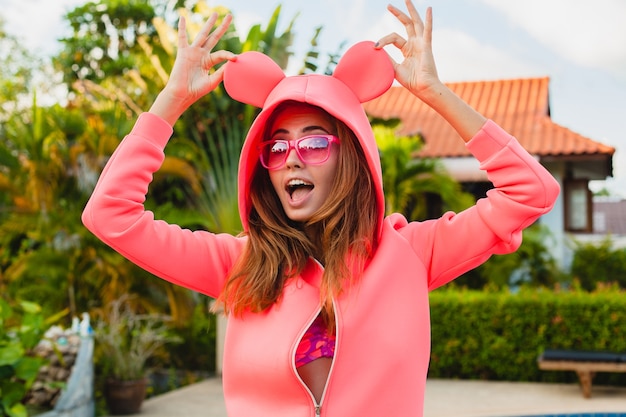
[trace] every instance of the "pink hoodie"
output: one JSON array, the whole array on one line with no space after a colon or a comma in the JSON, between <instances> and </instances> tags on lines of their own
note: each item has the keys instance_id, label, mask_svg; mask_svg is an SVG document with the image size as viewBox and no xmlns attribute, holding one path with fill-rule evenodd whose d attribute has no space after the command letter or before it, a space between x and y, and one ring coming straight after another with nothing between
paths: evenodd
<instances>
[{"instance_id":1,"label":"pink hoodie","mask_svg":"<svg viewBox=\"0 0 626 417\"><path fill-rule=\"evenodd\" d=\"M312 258L301 276L286 283L281 301L262 313L229 318L224 357L223 384L229 417L304 417L421 416L430 350L430 329L428 293L495 255L515 251L521 243L522 230L550 210L560 190L557 182L517 141L489 120L467 145L496 187L471 208L460 213L447 213L437 220L410 223L398 213L385 218L380 164L372 130L360 104L383 93L393 81L393 70L384 50L375 50L370 43L361 43L350 49L341 60L333 76L313 75L285 77L276 64L259 53L246 53L227 65L224 84L233 98L264 108L249 131L242 152L239 170L239 205L245 230L250 204L247 196L251 176L258 159L256 149L266 119L278 103L289 99L318 105L345 122L359 138L376 181L380 211L379 247L359 282L335 300L337 335L335 356L321 404L317 404L296 371L294 357L299 341L319 312L319 286L323 267ZM160 168L172 128L153 114L144 113L111 157L83 213L83 223L102 240L130 260L161 278L215 298L219 295L229 271L243 251L246 237L187 230L158 220L142 205L154 172Z\"/></svg>"}]
</instances>

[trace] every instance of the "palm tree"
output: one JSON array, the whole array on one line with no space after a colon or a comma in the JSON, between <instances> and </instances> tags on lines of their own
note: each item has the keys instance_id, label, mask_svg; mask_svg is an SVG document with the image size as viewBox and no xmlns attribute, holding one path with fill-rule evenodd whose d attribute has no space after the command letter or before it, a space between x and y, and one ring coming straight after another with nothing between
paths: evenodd
<instances>
[{"instance_id":1,"label":"palm tree","mask_svg":"<svg viewBox=\"0 0 626 417\"><path fill-rule=\"evenodd\" d=\"M403 213L409 220L423 220L431 216L438 216L443 213L430 213L428 208L429 196L438 196L442 203L442 210L460 211L470 206L475 202L472 195L462 191L460 186L445 170L437 160L420 158L416 157L422 144L421 139L416 136L397 136L393 127L383 125L378 123L374 123L373 129L380 152L387 213L398 212Z\"/></svg>"},{"instance_id":2,"label":"palm tree","mask_svg":"<svg viewBox=\"0 0 626 417\"><path fill-rule=\"evenodd\" d=\"M15 113L5 122L2 134L2 161L0 165L0 181L7 196L3 221L0 225L0 234L5 252L3 275L8 282L20 280L20 289L24 296L31 291L42 291L46 288L55 293L54 301L63 298L64 302L55 304L57 311L68 305L75 314L76 310L73 293L63 292L63 296L59 296L59 289L68 289L65 285L59 287L55 281L58 277L55 267L58 262L65 263L65 258L40 256L60 245L63 239L67 245L71 240L69 230L74 229L77 222L69 216L79 213L71 179L67 174L68 161L71 154L71 137L83 130L83 120L76 113L66 111L59 106L44 108L38 106L35 97L29 111Z\"/></svg>"}]
</instances>

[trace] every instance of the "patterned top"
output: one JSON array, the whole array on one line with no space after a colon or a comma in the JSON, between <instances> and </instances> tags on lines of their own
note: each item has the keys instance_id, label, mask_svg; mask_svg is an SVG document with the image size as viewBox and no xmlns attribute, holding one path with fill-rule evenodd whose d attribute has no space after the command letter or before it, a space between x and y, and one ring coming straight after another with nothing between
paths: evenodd
<instances>
[{"instance_id":1,"label":"patterned top","mask_svg":"<svg viewBox=\"0 0 626 417\"><path fill-rule=\"evenodd\" d=\"M295 359L296 367L302 366L322 357L330 358L334 358L335 344L336 338L335 334L329 334L321 315L318 315L303 337L298 346Z\"/></svg>"}]
</instances>

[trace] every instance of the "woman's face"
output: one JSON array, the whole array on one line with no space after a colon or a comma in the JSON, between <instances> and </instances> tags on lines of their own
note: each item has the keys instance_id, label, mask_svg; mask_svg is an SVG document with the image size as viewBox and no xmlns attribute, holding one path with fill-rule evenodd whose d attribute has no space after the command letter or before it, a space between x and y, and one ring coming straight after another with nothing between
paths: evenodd
<instances>
[{"instance_id":1,"label":"woman's face","mask_svg":"<svg viewBox=\"0 0 626 417\"><path fill-rule=\"evenodd\" d=\"M328 160L320 164L307 164L300 159L295 149L290 149L285 164L281 168L269 170L269 177L276 193L288 218L294 221L303 222L311 218L314 213L321 208L331 192L332 184L336 174L338 162L338 144L332 142ZM295 140L305 136L318 134L323 135L336 134L332 120L324 113L318 109L311 107L294 105L285 109L275 118L270 131L270 140Z\"/></svg>"}]
</instances>

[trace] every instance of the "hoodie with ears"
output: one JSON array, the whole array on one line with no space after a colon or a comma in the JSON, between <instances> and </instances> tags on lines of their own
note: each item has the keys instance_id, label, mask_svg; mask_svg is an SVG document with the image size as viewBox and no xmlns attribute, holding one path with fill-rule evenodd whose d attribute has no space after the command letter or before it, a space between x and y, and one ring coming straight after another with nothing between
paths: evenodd
<instances>
[{"instance_id":1,"label":"hoodie with ears","mask_svg":"<svg viewBox=\"0 0 626 417\"><path fill-rule=\"evenodd\" d=\"M367 42L354 45L342 58L332 76L314 74L288 77L266 56L253 52L244 53L226 67L224 86L233 98L263 108L248 133L242 150L239 169L239 208L245 231L250 207L248 189L258 158L257 148L268 116L281 101L294 100L317 105L347 124L358 137L376 182L379 207L379 245L357 285L346 290L334 300L337 333L335 357L321 402L317 403L296 372L294 357L299 341L320 310L319 285L323 267L312 258L302 274L286 283L281 300L262 313L229 318L224 354L223 379L226 407L230 417L274 416L301 417L421 416L430 350L430 329L428 293L488 259L491 255L509 253L520 247L522 230L551 209L560 190L557 182L515 139L489 120L467 145L495 187L473 207L457 214L448 212L438 219L411 223L397 213L385 218L380 162L373 134L361 104L384 93L393 82L393 69L386 53ZM110 158L82 215L83 222L94 234L131 261L162 278L211 297L218 297L230 270L244 250L246 237L187 230L157 219L143 205L153 175L161 165L172 128L155 115L144 113Z\"/></svg>"}]
</instances>

